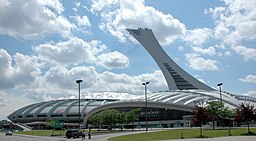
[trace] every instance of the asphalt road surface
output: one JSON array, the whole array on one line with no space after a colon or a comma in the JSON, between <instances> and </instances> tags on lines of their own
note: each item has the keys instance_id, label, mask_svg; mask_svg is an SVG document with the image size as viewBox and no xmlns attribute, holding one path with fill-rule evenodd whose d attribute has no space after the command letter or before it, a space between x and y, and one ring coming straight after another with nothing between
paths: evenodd
<instances>
[{"instance_id":1,"label":"asphalt road surface","mask_svg":"<svg viewBox=\"0 0 256 141\"><path fill-rule=\"evenodd\" d=\"M46 137L30 136L24 135L14 134L11 136L5 136L4 133L1 132L0 135L0 141L65 141L69 139L62 137L64 136L60 137ZM80 140L82 139L78 139L76 140ZM70 141L72 141L71 139Z\"/></svg>"},{"instance_id":2,"label":"asphalt road surface","mask_svg":"<svg viewBox=\"0 0 256 141\"><path fill-rule=\"evenodd\" d=\"M11 136L5 136L4 133L0 133L0 141L81 141L81 138L73 139L68 139L63 136L53 137L43 137L24 135L14 134ZM256 136L232 136L228 137L222 137L214 138L198 139L200 138L188 139L170 140L168 141L256 141ZM89 140L88 137L84 140L86 141L107 141L107 139L111 137L123 135L128 134L132 134L136 132L121 132L123 133L118 133L98 135L92 136L92 138L93 139ZM146 132L144 131L139 131L135 133Z\"/></svg>"}]
</instances>

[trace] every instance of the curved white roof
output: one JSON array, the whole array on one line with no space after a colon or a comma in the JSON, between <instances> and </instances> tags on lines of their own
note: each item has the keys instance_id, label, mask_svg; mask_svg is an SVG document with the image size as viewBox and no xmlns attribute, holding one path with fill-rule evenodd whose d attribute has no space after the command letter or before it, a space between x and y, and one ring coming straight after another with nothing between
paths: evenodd
<instances>
[{"instance_id":1,"label":"curved white roof","mask_svg":"<svg viewBox=\"0 0 256 141\"><path fill-rule=\"evenodd\" d=\"M39 120L46 120L52 118L67 121L78 121L78 99L64 99L62 100L55 100L51 101L32 104L21 108L9 115L8 119L15 122L31 122ZM148 94L148 106L163 108L169 107L174 109L176 108L188 110L191 110L197 102L202 102L214 101L219 100L220 95L218 91L192 90L175 90L173 91L157 92ZM121 99L113 99L113 97L110 99L105 99L98 97L98 99L81 99L80 106L81 110L81 116L85 118L88 114L91 115L95 112L99 112L94 109L102 110L101 106L102 107L109 108L116 108L124 106L134 106L145 107L145 95L135 96L125 94ZM226 107L234 108L238 107L242 102L249 102L255 106L256 106L256 98L244 96L229 94L231 93L222 92L222 99ZM115 95L109 92L104 94L104 97L110 95Z\"/></svg>"}]
</instances>

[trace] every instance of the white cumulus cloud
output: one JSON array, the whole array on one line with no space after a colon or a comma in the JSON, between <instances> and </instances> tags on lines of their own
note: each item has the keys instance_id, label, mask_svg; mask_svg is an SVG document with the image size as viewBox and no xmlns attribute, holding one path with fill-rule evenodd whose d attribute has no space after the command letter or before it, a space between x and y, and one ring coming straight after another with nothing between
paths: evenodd
<instances>
[{"instance_id":1,"label":"white cumulus cloud","mask_svg":"<svg viewBox=\"0 0 256 141\"><path fill-rule=\"evenodd\" d=\"M126 39L130 37L125 29L128 28L136 28L140 27L144 28L145 27L153 29L155 35L159 42L163 44L163 45L171 43L175 39L184 34L185 30L185 25L171 15L169 14L165 14L150 6L144 6L144 0L134 0L132 1L128 0L118 1L114 0L110 1L106 0L94 0L92 2L91 11L95 14L100 16L102 20L100 24L100 28L105 31L107 31L112 35L117 38L122 42L126 41Z\"/></svg>"},{"instance_id":2,"label":"white cumulus cloud","mask_svg":"<svg viewBox=\"0 0 256 141\"><path fill-rule=\"evenodd\" d=\"M26 97L22 96L11 96L7 93L3 91L0 91L0 120L6 120L6 116L19 109L20 108L25 106L29 104L31 104L36 101L34 101Z\"/></svg>"},{"instance_id":3,"label":"white cumulus cloud","mask_svg":"<svg viewBox=\"0 0 256 141\"><path fill-rule=\"evenodd\" d=\"M208 28L196 28L198 29L191 30L187 30L185 34L184 38L182 38L183 40L191 44L196 46L200 46L204 43L205 43L207 39L209 39L212 35L212 30Z\"/></svg>"},{"instance_id":4,"label":"white cumulus cloud","mask_svg":"<svg viewBox=\"0 0 256 141\"><path fill-rule=\"evenodd\" d=\"M90 63L96 61L96 55L106 49L107 47L99 41L94 40L90 42L86 42L80 38L74 37L75 38L71 38L67 41L61 41L57 43L47 43L36 46L33 49L38 55L42 60L53 64L61 64L65 65L74 64L78 64L83 62Z\"/></svg>"},{"instance_id":5,"label":"white cumulus cloud","mask_svg":"<svg viewBox=\"0 0 256 141\"><path fill-rule=\"evenodd\" d=\"M243 46L235 46L231 48L238 54L242 56L243 56L244 60L247 61L252 60L256 60L256 49L254 48L250 48Z\"/></svg>"},{"instance_id":6,"label":"white cumulus cloud","mask_svg":"<svg viewBox=\"0 0 256 141\"><path fill-rule=\"evenodd\" d=\"M196 70L203 71L214 71L219 70L217 64L219 63L215 60L207 59L205 59L201 57L197 54L186 54L185 57L187 58L185 58L188 62L189 63L189 67L190 67Z\"/></svg>"},{"instance_id":7,"label":"white cumulus cloud","mask_svg":"<svg viewBox=\"0 0 256 141\"><path fill-rule=\"evenodd\" d=\"M85 26L86 27L90 27L91 25L91 24L88 17L86 16L81 16L83 17L77 16L72 16L72 18L74 18L77 23L78 26L80 27Z\"/></svg>"},{"instance_id":8,"label":"white cumulus cloud","mask_svg":"<svg viewBox=\"0 0 256 141\"><path fill-rule=\"evenodd\" d=\"M115 51L114 52L108 53L103 54L98 56L97 59L98 57L98 64L104 67L109 69L116 68L127 68L129 64L129 60L128 57L119 52Z\"/></svg>"},{"instance_id":9,"label":"white cumulus cloud","mask_svg":"<svg viewBox=\"0 0 256 141\"><path fill-rule=\"evenodd\" d=\"M100 81L97 83L94 84L100 86L106 86L104 87L98 87L98 90L109 91L132 93L132 94L139 95L143 94L144 90L142 84L142 82L146 82L146 81L150 82L148 89L149 92L153 92L160 89L163 90L168 90L166 82L162 73L160 70L158 70L151 73L143 74L136 76L132 76L125 74L117 74L112 72L106 71L99 76L101 81Z\"/></svg>"},{"instance_id":10,"label":"white cumulus cloud","mask_svg":"<svg viewBox=\"0 0 256 141\"><path fill-rule=\"evenodd\" d=\"M215 48L214 47L204 48L206 49L199 47L192 47L193 51L196 53L208 55L212 56L216 54Z\"/></svg>"},{"instance_id":11,"label":"white cumulus cloud","mask_svg":"<svg viewBox=\"0 0 256 141\"><path fill-rule=\"evenodd\" d=\"M240 78L239 80L243 82L250 83L256 83L256 75L250 74L248 75L244 78Z\"/></svg>"},{"instance_id":12,"label":"white cumulus cloud","mask_svg":"<svg viewBox=\"0 0 256 141\"><path fill-rule=\"evenodd\" d=\"M215 37L223 42L228 45L235 46L239 45L243 45L243 41L255 41L256 39L256 22L255 18L256 12L256 1L254 0L223 0L227 6L211 8L205 13L211 13L214 20L215 20L216 26L214 30L215 30Z\"/></svg>"},{"instance_id":13,"label":"white cumulus cloud","mask_svg":"<svg viewBox=\"0 0 256 141\"><path fill-rule=\"evenodd\" d=\"M50 83L48 84L53 84L59 87L68 89L73 87L75 83L75 80L79 79L83 79L87 86L90 85L92 85L93 82L97 82L97 73L94 66L84 66L74 67L70 69L63 67L58 66L60 67L58 67L52 67L45 73L44 77L46 82Z\"/></svg>"},{"instance_id":14,"label":"white cumulus cloud","mask_svg":"<svg viewBox=\"0 0 256 141\"><path fill-rule=\"evenodd\" d=\"M57 0L43 0L45 1L38 0L34 0L30 1L24 0L15 1L11 0L0 1L0 34L4 35L8 35L13 37L24 38L28 38L41 36L47 34L57 33L63 36L68 36L71 34L70 30L75 27L62 15L61 15L64 10L64 8L61 3Z\"/></svg>"},{"instance_id":15,"label":"white cumulus cloud","mask_svg":"<svg viewBox=\"0 0 256 141\"><path fill-rule=\"evenodd\" d=\"M2 49L0 49L0 81L5 83L1 83L0 88L1 89L13 88L17 85L28 85L34 81L36 76L40 75L41 74L41 70L39 69L40 65L38 62L38 58L36 57L32 57L17 53L13 56L10 55L6 50Z\"/></svg>"},{"instance_id":16,"label":"white cumulus cloud","mask_svg":"<svg viewBox=\"0 0 256 141\"><path fill-rule=\"evenodd\" d=\"M252 97L256 98L256 91L250 91L248 92L243 94L243 95Z\"/></svg>"}]
</instances>

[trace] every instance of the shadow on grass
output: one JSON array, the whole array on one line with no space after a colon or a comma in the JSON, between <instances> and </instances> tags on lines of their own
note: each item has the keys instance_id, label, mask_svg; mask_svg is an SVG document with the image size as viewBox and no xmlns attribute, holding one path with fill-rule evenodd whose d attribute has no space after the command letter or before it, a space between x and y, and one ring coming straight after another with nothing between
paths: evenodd
<instances>
[{"instance_id":1,"label":"shadow on grass","mask_svg":"<svg viewBox=\"0 0 256 141\"><path fill-rule=\"evenodd\" d=\"M228 130L228 128L217 128L213 129L203 129L207 131L208 130L213 131L224 130ZM232 130L232 129L231 128L231 130Z\"/></svg>"},{"instance_id":2,"label":"shadow on grass","mask_svg":"<svg viewBox=\"0 0 256 141\"><path fill-rule=\"evenodd\" d=\"M208 136L204 136L199 135L199 136L194 137L196 138L210 138Z\"/></svg>"},{"instance_id":3,"label":"shadow on grass","mask_svg":"<svg viewBox=\"0 0 256 141\"><path fill-rule=\"evenodd\" d=\"M54 135L49 135L52 136L64 136L60 134L52 134Z\"/></svg>"},{"instance_id":4,"label":"shadow on grass","mask_svg":"<svg viewBox=\"0 0 256 141\"><path fill-rule=\"evenodd\" d=\"M256 133L249 131L249 132L241 134L241 135L248 136L256 136Z\"/></svg>"}]
</instances>

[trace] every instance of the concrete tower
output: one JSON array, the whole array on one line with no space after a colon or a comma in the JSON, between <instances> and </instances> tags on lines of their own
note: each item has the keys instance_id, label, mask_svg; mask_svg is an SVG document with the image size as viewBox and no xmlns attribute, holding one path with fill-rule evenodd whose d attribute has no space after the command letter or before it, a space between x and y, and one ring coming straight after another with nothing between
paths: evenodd
<instances>
[{"instance_id":1,"label":"concrete tower","mask_svg":"<svg viewBox=\"0 0 256 141\"><path fill-rule=\"evenodd\" d=\"M162 48L155 37L151 29L146 28L144 29L141 28L137 29L127 29L128 32L133 35L136 40L146 49L156 62L160 68L163 73L168 85L170 91L171 90L175 90L179 89L179 90L200 89L209 91L214 90L214 89L201 82L186 72L173 61L166 53Z\"/></svg>"}]
</instances>

